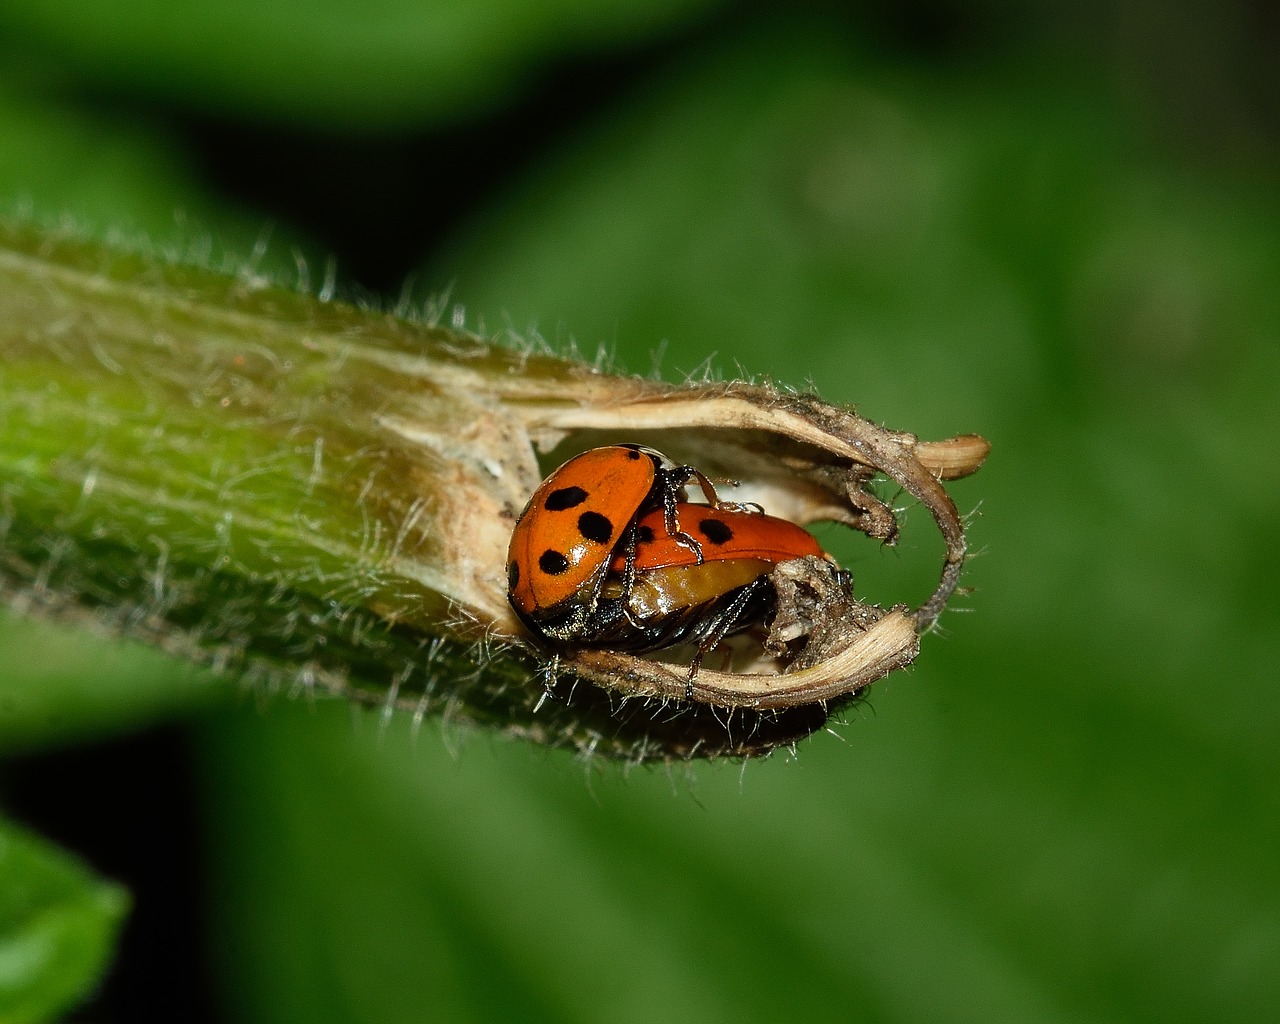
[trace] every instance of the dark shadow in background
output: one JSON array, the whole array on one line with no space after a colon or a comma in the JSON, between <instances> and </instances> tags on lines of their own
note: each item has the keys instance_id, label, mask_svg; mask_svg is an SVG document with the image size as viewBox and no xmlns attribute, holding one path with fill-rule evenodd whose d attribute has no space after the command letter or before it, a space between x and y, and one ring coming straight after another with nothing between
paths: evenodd
<instances>
[{"instance_id":1,"label":"dark shadow in background","mask_svg":"<svg viewBox=\"0 0 1280 1024\"><path fill-rule=\"evenodd\" d=\"M4 765L0 780L0 803L6 813L89 861L98 872L129 887L134 904L120 943L116 966L97 997L77 1016L107 1022L181 1021L200 1024L218 1019L203 924L202 852L198 793L186 737L180 726L169 726L118 740L28 756Z\"/></svg>"}]
</instances>

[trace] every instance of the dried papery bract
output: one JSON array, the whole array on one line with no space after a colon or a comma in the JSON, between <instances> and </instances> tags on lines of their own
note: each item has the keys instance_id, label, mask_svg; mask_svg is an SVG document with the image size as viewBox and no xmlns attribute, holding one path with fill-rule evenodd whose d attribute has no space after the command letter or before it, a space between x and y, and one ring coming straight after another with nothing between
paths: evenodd
<instances>
[{"instance_id":1,"label":"dried papery bract","mask_svg":"<svg viewBox=\"0 0 1280 1024\"><path fill-rule=\"evenodd\" d=\"M855 695L875 680L910 662L918 654L918 634L932 626L956 587L966 553L963 521L940 480L965 476L979 468L989 449L984 439L971 435L923 445L912 435L890 431L815 398L757 385L725 384L666 387L645 382L599 378L585 382L580 395L561 393L553 406L542 396L506 396L509 403L520 410L530 434L549 443L576 429L663 439L657 442L678 457L699 461L693 453L711 451L714 469L742 483L752 501L758 496L770 511L803 524L831 518L885 541L898 535L894 513L866 488L877 472L891 479L926 506L945 541L946 553L937 588L918 608L883 610L857 600L825 578L826 563L786 564L774 589L790 595L802 586L820 596L806 625L792 637L807 637L802 656L762 666L762 671L726 672L703 668L692 682L693 699L712 706L769 710L836 701ZM688 690L688 672L655 656L637 658L615 652L580 650L560 654L564 667L600 685L651 698L683 698ZM773 634L785 627L796 602L784 600Z\"/></svg>"},{"instance_id":2,"label":"dried papery bract","mask_svg":"<svg viewBox=\"0 0 1280 1024\"><path fill-rule=\"evenodd\" d=\"M22 226L0 225L0 600L19 611L136 637L274 690L332 695L480 725L539 742L635 761L765 753L820 728L830 709L915 655L918 634L935 620L956 584L965 551L963 525L940 482L976 470L987 448L978 437L924 444L809 397L746 384L672 386L600 373L581 364L494 343L434 324L316 299L247 274L219 275ZM541 479L552 448L643 440L720 478L740 479L742 497L796 522L835 520L887 543L898 533L894 512L868 489L879 473L927 507L947 545L939 585L917 608L888 610L831 592L819 573L790 566L775 582L781 608L767 652L729 672L708 660L685 706L686 671L678 664L599 651L546 651L526 636L506 601L505 553L514 520Z\"/></svg>"}]
</instances>

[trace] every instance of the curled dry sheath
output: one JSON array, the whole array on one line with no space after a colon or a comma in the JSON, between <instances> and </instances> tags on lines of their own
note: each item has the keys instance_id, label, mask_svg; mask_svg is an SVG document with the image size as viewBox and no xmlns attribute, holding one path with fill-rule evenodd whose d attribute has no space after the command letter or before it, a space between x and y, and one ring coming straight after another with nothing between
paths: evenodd
<instances>
[{"instance_id":1,"label":"curled dry sheath","mask_svg":"<svg viewBox=\"0 0 1280 1024\"><path fill-rule=\"evenodd\" d=\"M775 660L754 671L724 672L702 669L693 683L694 699L721 706L772 710L846 697L913 659L918 649L917 633L933 624L956 585L965 554L963 526L952 500L938 481L974 471L986 455L987 442L972 436L923 445L910 435L891 432L810 396L799 396L756 385L718 384L676 387L592 374L551 394L523 386L503 396L500 416L509 419L514 443L490 456L502 474L477 473L475 496L461 497L464 505L488 506L509 524L540 480L540 470L509 453L527 453L530 439L543 448L553 447L572 432L588 430L615 438L651 440L657 448L739 482L734 497L758 502L772 513L801 523L835 519L885 542L897 539L894 512L865 489L875 472L883 473L928 507L947 544L946 557L937 589L919 608L879 615L835 589L829 590L817 618L825 624L820 636L810 633L801 666L781 673ZM676 698L686 693L686 672L654 657L641 658L605 651L581 650L559 656L564 669L627 694ZM524 633L504 607L504 582L489 575L465 601L493 620L495 632L518 637Z\"/></svg>"},{"instance_id":2,"label":"curled dry sheath","mask_svg":"<svg viewBox=\"0 0 1280 1024\"><path fill-rule=\"evenodd\" d=\"M962 521L940 482L976 471L988 449L980 437L926 444L809 397L751 384L668 385L602 373L582 364L499 345L413 318L325 302L242 274L222 276L20 228L0 228L0 595L12 608L126 633L273 687L304 688L485 724L514 735L635 760L762 753L819 728L830 709L909 660L955 587L966 550ZM687 706L685 668L607 651L543 653L531 644L505 600L505 550L516 517L544 474L537 455L636 440L743 485L731 495L794 521L836 520L885 542L897 537L894 513L867 489L880 473L925 505L947 544L939 584L919 608L882 611L828 585L820 568L787 562L774 580L780 610L765 654L731 672L702 668Z\"/></svg>"}]
</instances>

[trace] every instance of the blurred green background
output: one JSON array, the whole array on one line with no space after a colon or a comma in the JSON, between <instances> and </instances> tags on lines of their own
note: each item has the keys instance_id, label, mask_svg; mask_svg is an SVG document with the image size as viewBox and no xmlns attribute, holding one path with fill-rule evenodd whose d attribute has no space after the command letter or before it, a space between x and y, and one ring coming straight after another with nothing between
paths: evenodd
<instances>
[{"instance_id":1,"label":"blurred green background","mask_svg":"<svg viewBox=\"0 0 1280 1024\"><path fill-rule=\"evenodd\" d=\"M1255 1021L1280 1014L1280 690L1276 684L1280 405L1280 22L1270 5L912 0L908 3L514 0L230 0L214 6L33 0L0 9L0 211L176 248L212 265L246 257L262 237L273 268L333 255L352 295L448 292L474 327L516 329L647 374L658 355L669 380L701 367L770 375L931 439L976 430L995 444L988 466L952 490L975 518L966 614L948 614L916 664L792 759L628 772L430 722L420 732L339 706L260 699L135 647L0 618L0 1020L55 1020L113 964L75 1020L294 1021ZM934 570L927 521L915 509L900 553L833 538L870 597L917 598Z\"/></svg>"}]
</instances>

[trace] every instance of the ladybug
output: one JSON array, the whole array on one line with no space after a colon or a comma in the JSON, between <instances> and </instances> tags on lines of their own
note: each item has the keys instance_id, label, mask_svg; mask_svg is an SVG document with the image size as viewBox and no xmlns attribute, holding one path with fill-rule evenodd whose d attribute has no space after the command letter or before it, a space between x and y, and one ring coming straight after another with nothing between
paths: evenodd
<instances>
[{"instance_id":1,"label":"ladybug","mask_svg":"<svg viewBox=\"0 0 1280 1024\"><path fill-rule=\"evenodd\" d=\"M633 583L624 586L626 561L615 555L602 595L599 615L611 624L608 645L640 653L687 642L698 645L689 672L690 689L703 656L725 638L767 621L774 609L774 592L768 576L779 563L811 555L834 562L811 534L796 524L744 506L697 504L683 501L677 505L674 532L661 513L650 513L637 520ZM698 557L676 539L676 534L694 537L701 549Z\"/></svg>"},{"instance_id":2,"label":"ladybug","mask_svg":"<svg viewBox=\"0 0 1280 1024\"><path fill-rule=\"evenodd\" d=\"M694 537L699 542L702 558L694 558L686 545L677 543L662 516L651 513L636 522L637 541L634 564L637 571L693 565L706 561L761 560L774 564L808 555L829 558L810 533L791 521L768 515L752 506L718 504L713 506L684 502L676 506L676 526L681 535ZM618 555L610 567L616 572L622 572L623 560Z\"/></svg>"},{"instance_id":3,"label":"ladybug","mask_svg":"<svg viewBox=\"0 0 1280 1024\"><path fill-rule=\"evenodd\" d=\"M782 562L811 555L833 561L807 531L792 522L765 514L759 507L720 501L710 481L694 467L676 464L655 449L629 444L592 449L566 462L541 484L522 512L513 532L508 558L508 596L514 610L533 633L554 644L599 647L643 653L686 643L697 645L689 670L688 698L704 655L727 637L765 622L773 613L776 598L768 575ZM695 480L709 504L687 501L685 487Z\"/></svg>"},{"instance_id":4,"label":"ladybug","mask_svg":"<svg viewBox=\"0 0 1280 1024\"><path fill-rule=\"evenodd\" d=\"M676 509L690 480L696 480L709 501L716 502L714 486L695 468L674 463L660 452L641 445L625 444L592 449L567 461L543 481L522 511L513 532L508 551L508 597L513 608L530 631L552 642L601 645L599 598L615 555L622 558L621 574L628 581L633 578L637 519L654 512L660 519L665 534L698 562L702 560L700 544L677 526Z\"/></svg>"}]
</instances>

